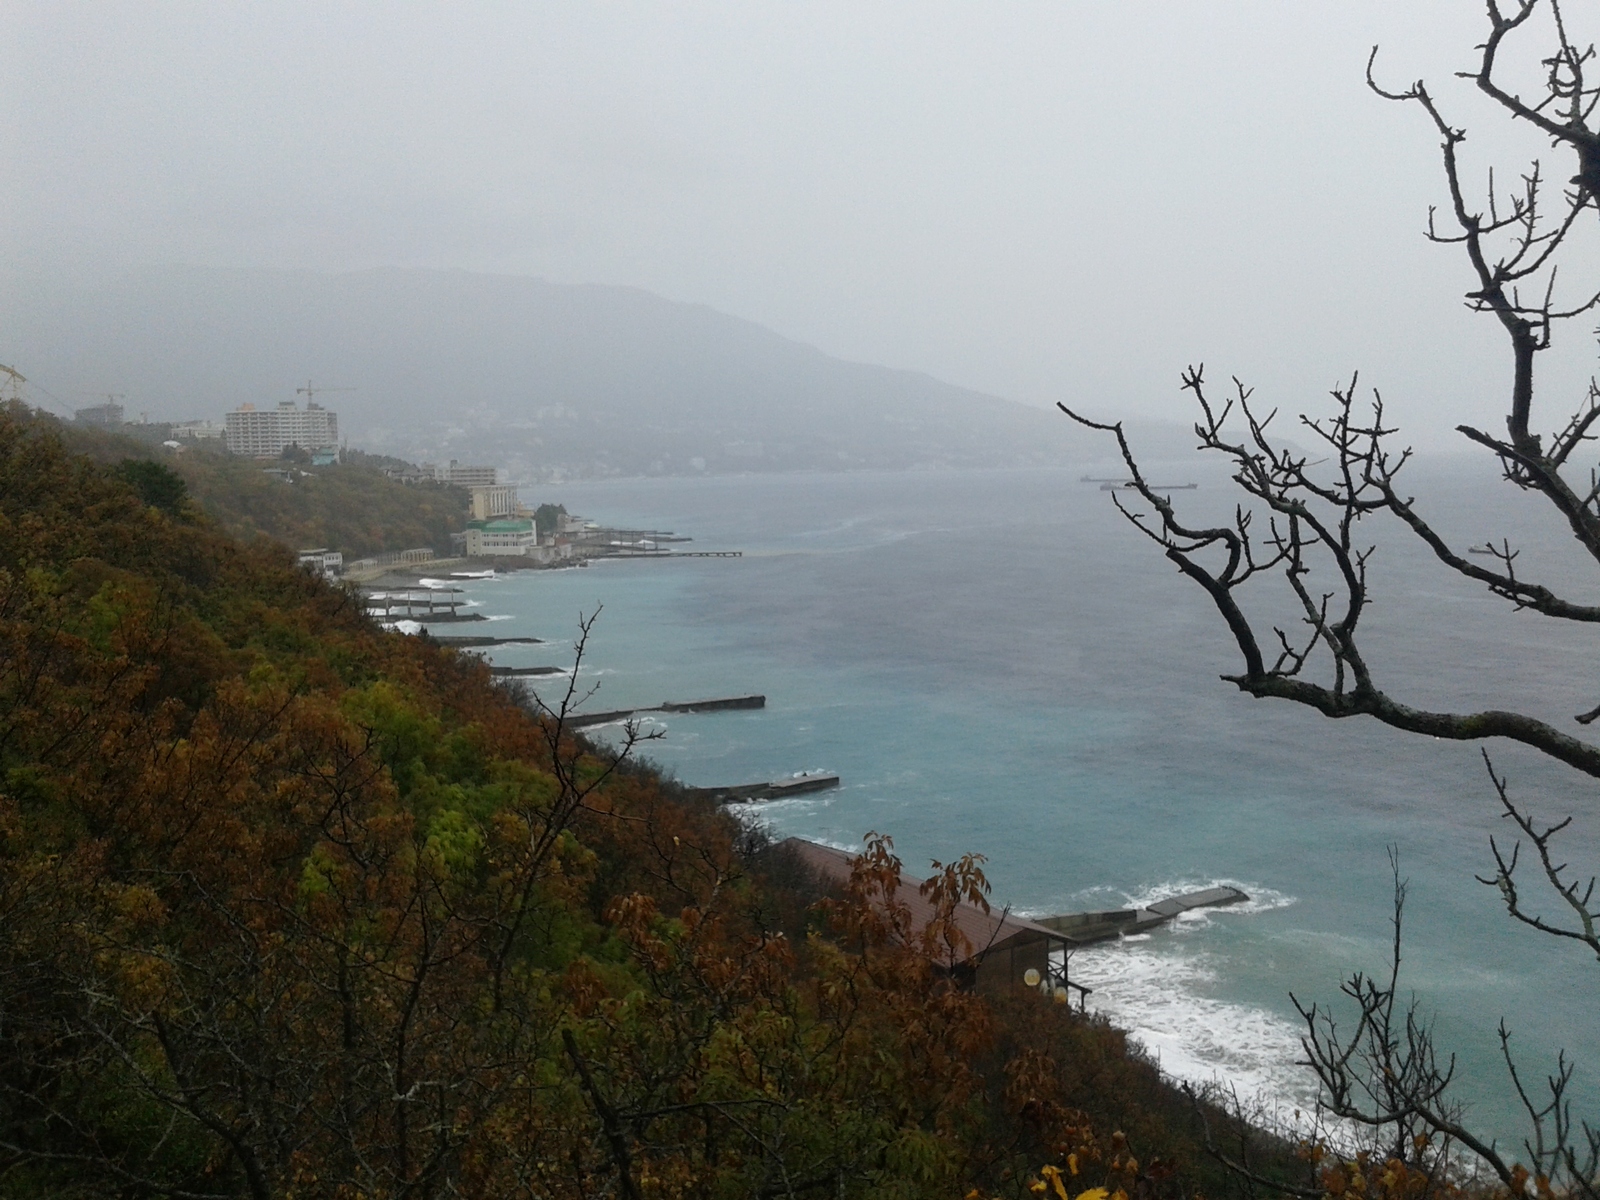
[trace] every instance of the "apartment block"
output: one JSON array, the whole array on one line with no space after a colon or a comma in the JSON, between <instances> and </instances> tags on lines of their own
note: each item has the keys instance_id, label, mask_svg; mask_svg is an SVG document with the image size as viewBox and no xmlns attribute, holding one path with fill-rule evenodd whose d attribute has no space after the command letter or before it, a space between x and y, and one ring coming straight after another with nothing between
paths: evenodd
<instances>
[{"instance_id":1,"label":"apartment block","mask_svg":"<svg viewBox=\"0 0 1600 1200\"><path fill-rule=\"evenodd\" d=\"M302 410L293 401L283 401L274 409L257 409L249 403L225 414L225 443L229 451L237 455L260 458L278 457L291 444L310 451L338 443L337 414L311 402Z\"/></svg>"},{"instance_id":2,"label":"apartment block","mask_svg":"<svg viewBox=\"0 0 1600 1200\"><path fill-rule=\"evenodd\" d=\"M517 489L514 485L500 485L486 486L470 486L470 514L472 519L481 521L516 515L518 502Z\"/></svg>"},{"instance_id":3,"label":"apartment block","mask_svg":"<svg viewBox=\"0 0 1600 1200\"><path fill-rule=\"evenodd\" d=\"M468 488L479 487L492 487L496 485L498 472L495 467L461 463L451 459L448 465L424 464L424 470L432 470L435 480Z\"/></svg>"},{"instance_id":4,"label":"apartment block","mask_svg":"<svg viewBox=\"0 0 1600 1200\"><path fill-rule=\"evenodd\" d=\"M75 423L99 428L118 429L125 423L124 407L113 400L105 404L76 409L74 415Z\"/></svg>"}]
</instances>

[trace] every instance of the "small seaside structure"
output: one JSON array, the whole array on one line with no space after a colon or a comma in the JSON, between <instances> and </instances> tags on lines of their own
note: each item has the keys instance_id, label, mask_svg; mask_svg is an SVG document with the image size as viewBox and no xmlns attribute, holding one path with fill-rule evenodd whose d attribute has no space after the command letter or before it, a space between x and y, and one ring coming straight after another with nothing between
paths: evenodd
<instances>
[{"instance_id":1,"label":"small seaside structure","mask_svg":"<svg viewBox=\"0 0 1600 1200\"><path fill-rule=\"evenodd\" d=\"M502 556L525 557L538 547L538 536L532 518L506 517L491 520L475 519L468 522L465 532L465 553L470 558Z\"/></svg>"},{"instance_id":2,"label":"small seaside structure","mask_svg":"<svg viewBox=\"0 0 1600 1200\"><path fill-rule=\"evenodd\" d=\"M971 945L970 953L954 964L952 973L962 984L987 995L1044 985L1051 988L1069 986L1065 974L1066 940L1057 931L999 910L986 912L974 905L962 903L955 907L954 922ZM842 886L850 879L853 854L801 838L788 838L779 847L790 852L826 884ZM921 881L902 876L894 901L905 906L911 917L913 937L920 934L937 915L934 905L920 894ZM1029 972L1038 983L1028 984ZM940 970L950 969L946 963L939 963Z\"/></svg>"},{"instance_id":3,"label":"small seaside structure","mask_svg":"<svg viewBox=\"0 0 1600 1200\"><path fill-rule=\"evenodd\" d=\"M343 571L343 556L341 551L324 548L301 549L297 554L300 566L328 579L337 579Z\"/></svg>"}]
</instances>

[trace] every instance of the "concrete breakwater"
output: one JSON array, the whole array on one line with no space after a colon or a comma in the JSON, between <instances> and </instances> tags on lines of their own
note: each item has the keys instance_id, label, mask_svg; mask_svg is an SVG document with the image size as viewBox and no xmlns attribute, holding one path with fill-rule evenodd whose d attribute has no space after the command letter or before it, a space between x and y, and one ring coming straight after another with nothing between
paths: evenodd
<instances>
[{"instance_id":1,"label":"concrete breakwater","mask_svg":"<svg viewBox=\"0 0 1600 1200\"><path fill-rule=\"evenodd\" d=\"M1084 945L1142 932L1165 923L1185 912L1200 908L1226 906L1249 900L1249 896L1239 889L1225 886L1206 889L1167 898L1143 908L1086 912L1032 918L1033 923L1056 931L1071 945Z\"/></svg>"},{"instance_id":2,"label":"concrete breakwater","mask_svg":"<svg viewBox=\"0 0 1600 1200\"><path fill-rule=\"evenodd\" d=\"M532 666L522 667L489 665L490 676L504 677L545 676L563 674L565 669L560 667L552 666Z\"/></svg>"},{"instance_id":3,"label":"concrete breakwater","mask_svg":"<svg viewBox=\"0 0 1600 1200\"><path fill-rule=\"evenodd\" d=\"M566 722L568 727L576 729L615 722L640 714L653 712L693 713L717 711L765 708L765 695L748 695L736 697L711 699L682 702L664 702L658 705L600 712L569 715Z\"/></svg>"},{"instance_id":4,"label":"concrete breakwater","mask_svg":"<svg viewBox=\"0 0 1600 1200\"><path fill-rule=\"evenodd\" d=\"M658 706L659 711L672 712L700 712L745 709L759 709L765 707L765 695L748 695L729 698L707 699L685 702L665 702Z\"/></svg>"},{"instance_id":5,"label":"concrete breakwater","mask_svg":"<svg viewBox=\"0 0 1600 1200\"><path fill-rule=\"evenodd\" d=\"M1103 481L1100 486L1100 491L1110 491L1132 489L1136 486L1132 481ZM1168 485L1159 485L1153 484L1147 485L1154 491L1165 492L1175 490L1197 490L1198 484L1192 482L1184 484Z\"/></svg>"},{"instance_id":6,"label":"concrete breakwater","mask_svg":"<svg viewBox=\"0 0 1600 1200\"><path fill-rule=\"evenodd\" d=\"M835 788L840 785L840 777L835 774L816 773L798 775L776 781L721 787L699 787L687 789L691 796L723 803L741 803L782 798Z\"/></svg>"},{"instance_id":7,"label":"concrete breakwater","mask_svg":"<svg viewBox=\"0 0 1600 1200\"><path fill-rule=\"evenodd\" d=\"M542 644L542 639L531 637L507 637L501 638L486 636L458 635L439 635L432 638L439 645L454 647L486 647L516 644Z\"/></svg>"},{"instance_id":8,"label":"concrete breakwater","mask_svg":"<svg viewBox=\"0 0 1600 1200\"><path fill-rule=\"evenodd\" d=\"M628 550L615 551L610 557L624 558L743 558L743 551L682 551L660 550Z\"/></svg>"}]
</instances>

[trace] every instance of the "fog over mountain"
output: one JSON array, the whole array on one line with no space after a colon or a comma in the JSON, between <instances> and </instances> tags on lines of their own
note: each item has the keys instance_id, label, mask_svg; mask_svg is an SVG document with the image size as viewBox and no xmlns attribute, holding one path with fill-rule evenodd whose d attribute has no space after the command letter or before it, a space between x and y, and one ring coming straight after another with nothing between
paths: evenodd
<instances>
[{"instance_id":1,"label":"fog over mountain","mask_svg":"<svg viewBox=\"0 0 1600 1200\"><path fill-rule=\"evenodd\" d=\"M213 418L245 401L261 406L292 399L308 380L330 389L320 400L337 411L348 444L418 459L491 460L526 482L597 476L782 470L1037 465L1104 457L1107 446L1053 412L946 384L925 374L843 361L748 321L632 288L554 284L540 279L442 270L384 269L342 274L163 267L92 286L22 284L0 300L0 354L68 406L89 405L102 393L123 393L130 419Z\"/></svg>"}]
</instances>

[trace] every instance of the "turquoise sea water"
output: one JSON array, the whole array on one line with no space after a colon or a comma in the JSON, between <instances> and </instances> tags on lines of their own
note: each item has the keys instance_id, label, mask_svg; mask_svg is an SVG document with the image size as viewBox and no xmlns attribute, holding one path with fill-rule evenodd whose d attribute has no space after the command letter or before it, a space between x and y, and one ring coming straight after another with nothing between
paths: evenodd
<instances>
[{"instance_id":1,"label":"turquoise sea water","mask_svg":"<svg viewBox=\"0 0 1600 1200\"><path fill-rule=\"evenodd\" d=\"M813 769L839 772L842 789L762 806L751 814L774 829L855 848L870 829L891 834L910 874L968 850L986 854L995 900L1028 914L1108 907L1223 881L1245 888L1254 902L1074 956L1071 972L1177 1076L1222 1079L1289 1109L1309 1098L1291 997L1332 999L1349 970L1384 970L1390 934L1389 845L1397 847L1409 885L1405 978L1437 1016L1438 1039L1461 1053L1462 1092L1480 1125L1513 1136L1493 1027L1505 1015L1528 1074L1541 1078L1561 1046L1579 1054L1583 1112L1600 1111L1600 1014L1593 1003L1595 964L1509 923L1494 892L1472 880L1489 869L1488 836L1505 836L1476 747L1404 736L1364 721L1333 722L1289 704L1253 701L1218 679L1238 658L1205 598L1122 521L1082 470L868 474L649 480L560 486L523 499L556 501L601 523L676 530L698 549L743 549L742 559L602 562L583 570L525 572L465 585L498 632L555 639L549 645L496 648L497 663L563 663L579 616L603 606L583 674L596 709L759 691L768 697L764 711L667 716L648 756L690 785L750 782ZM1368 656L1402 699L1457 708L1518 704L1562 722L1596 702L1586 649L1571 632L1526 614L1514 618L1379 528ZM1548 816L1580 815L1566 846L1574 863L1600 862L1595 793L1533 755L1503 744L1492 749L1520 797ZM1525 506L1491 518L1482 510L1491 480L1454 469L1424 476L1447 528L1473 536L1539 529ZM1190 465L1170 467L1203 486L1179 500L1216 515L1232 501L1220 480ZM1559 532L1529 547L1557 568L1565 556Z\"/></svg>"}]
</instances>

